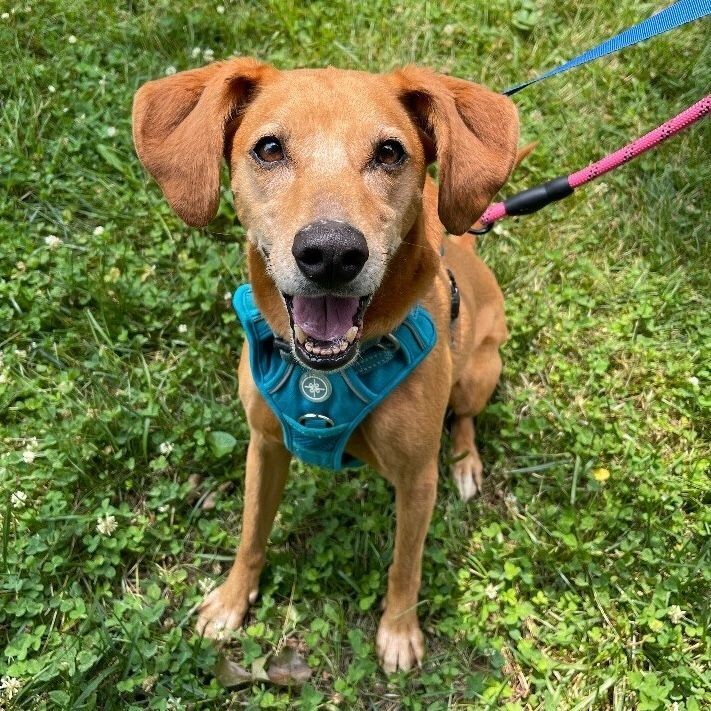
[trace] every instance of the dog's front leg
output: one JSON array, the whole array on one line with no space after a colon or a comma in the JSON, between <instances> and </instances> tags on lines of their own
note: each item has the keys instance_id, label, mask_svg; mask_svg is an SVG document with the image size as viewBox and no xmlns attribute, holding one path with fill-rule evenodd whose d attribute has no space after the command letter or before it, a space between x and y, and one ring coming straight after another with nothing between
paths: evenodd
<instances>
[{"instance_id":1,"label":"dog's front leg","mask_svg":"<svg viewBox=\"0 0 711 711\"><path fill-rule=\"evenodd\" d=\"M424 655L423 636L419 626L416 609L421 578L421 566L424 543L436 498L437 476L437 461L436 457L417 471L403 469L388 478L395 484L396 516L396 531L393 561L389 570L387 595L385 601L385 609L377 632L376 645L379 659L383 668L387 673L410 669L414 663L420 664Z\"/></svg>"},{"instance_id":2,"label":"dog's front leg","mask_svg":"<svg viewBox=\"0 0 711 711\"><path fill-rule=\"evenodd\" d=\"M247 452L242 534L235 561L225 582L206 597L199 609L197 631L207 637L218 638L223 636L225 631L237 628L241 625L250 603L255 602L258 592L258 581L265 559L266 545L283 492L288 472L291 455L280 441L266 438L253 430Z\"/></svg>"}]
</instances>

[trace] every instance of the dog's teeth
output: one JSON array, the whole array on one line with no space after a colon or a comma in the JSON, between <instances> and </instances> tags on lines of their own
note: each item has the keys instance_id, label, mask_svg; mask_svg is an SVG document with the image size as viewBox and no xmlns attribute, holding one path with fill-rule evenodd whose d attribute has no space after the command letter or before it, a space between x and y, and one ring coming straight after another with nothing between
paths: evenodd
<instances>
[{"instance_id":1,"label":"dog's teeth","mask_svg":"<svg viewBox=\"0 0 711 711\"><path fill-rule=\"evenodd\" d=\"M313 352L314 348L314 346L312 342L310 341L306 341L304 348L309 352Z\"/></svg>"},{"instance_id":2,"label":"dog's teeth","mask_svg":"<svg viewBox=\"0 0 711 711\"><path fill-rule=\"evenodd\" d=\"M358 328L357 326L353 326L345 333L345 338L349 343L353 342L358 332Z\"/></svg>"},{"instance_id":3,"label":"dog's teeth","mask_svg":"<svg viewBox=\"0 0 711 711\"><path fill-rule=\"evenodd\" d=\"M313 346L312 351L313 353L317 355L321 355L322 353L322 349L318 346Z\"/></svg>"},{"instance_id":4,"label":"dog's teeth","mask_svg":"<svg viewBox=\"0 0 711 711\"><path fill-rule=\"evenodd\" d=\"M321 349L321 355L325 356L329 356L333 354L333 348L331 347L326 347Z\"/></svg>"},{"instance_id":5,"label":"dog's teeth","mask_svg":"<svg viewBox=\"0 0 711 711\"><path fill-rule=\"evenodd\" d=\"M296 338L298 342L302 344L306 342L307 338L306 334L298 324L294 324L294 333Z\"/></svg>"},{"instance_id":6,"label":"dog's teeth","mask_svg":"<svg viewBox=\"0 0 711 711\"><path fill-rule=\"evenodd\" d=\"M348 348L349 344L347 341L342 341L339 347L339 352L343 352Z\"/></svg>"}]
</instances>

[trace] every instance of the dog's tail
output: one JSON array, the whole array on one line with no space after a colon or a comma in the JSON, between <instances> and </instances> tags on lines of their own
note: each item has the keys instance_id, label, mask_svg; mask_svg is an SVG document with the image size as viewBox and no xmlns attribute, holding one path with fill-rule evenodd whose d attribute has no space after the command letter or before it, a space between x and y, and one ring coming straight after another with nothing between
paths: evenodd
<instances>
[{"instance_id":1,"label":"dog's tail","mask_svg":"<svg viewBox=\"0 0 711 711\"><path fill-rule=\"evenodd\" d=\"M538 144L538 141L534 141L524 146L518 150L512 171L513 172L528 155L531 154ZM471 229L480 229L484 227L478 220L472 227ZM476 236L472 234L474 247L476 245Z\"/></svg>"}]
</instances>

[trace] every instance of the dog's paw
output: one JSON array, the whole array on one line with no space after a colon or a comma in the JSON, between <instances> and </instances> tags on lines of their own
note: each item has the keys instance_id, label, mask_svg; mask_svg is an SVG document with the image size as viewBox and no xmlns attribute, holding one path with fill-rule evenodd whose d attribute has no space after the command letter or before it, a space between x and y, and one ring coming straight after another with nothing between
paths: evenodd
<instances>
[{"instance_id":1,"label":"dog's paw","mask_svg":"<svg viewBox=\"0 0 711 711\"><path fill-rule=\"evenodd\" d=\"M224 639L230 631L240 627L251 603L255 602L258 594L256 589L247 596L236 594L224 584L208 594L203 601L198 609L198 618L196 624L197 633L207 638L218 640Z\"/></svg>"},{"instance_id":2,"label":"dog's paw","mask_svg":"<svg viewBox=\"0 0 711 711\"><path fill-rule=\"evenodd\" d=\"M379 661L384 671L389 674L399 671L409 671L415 663L420 667L424 656L424 639L415 615L404 615L398 619L388 619L385 614L381 620L376 637L376 648Z\"/></svg>"},{"instance_id":3,"label":"dog's paw","mask_svg":"<svg viewBox=\"0 0 711 711\"><path fill-rule=\"evenodd\" d=\"M476 447L461 459L453 464L452 471L452 475L459 492L462 501L467 502L481 490L483 478L483 466Z\"/></svg>"}]
</instances>

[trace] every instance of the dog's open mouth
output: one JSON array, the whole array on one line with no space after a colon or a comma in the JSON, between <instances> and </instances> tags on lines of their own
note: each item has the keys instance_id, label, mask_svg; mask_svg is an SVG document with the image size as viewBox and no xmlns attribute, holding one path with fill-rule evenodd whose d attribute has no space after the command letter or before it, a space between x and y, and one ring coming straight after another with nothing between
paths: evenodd
<instances>
[{"instance_id":1,"label":"dog's open mouth","mask_svg":"<svg viewBox=\"0 0 711 711\"><path fill-rule=\"evenodd\" d=\"M371 297L341 297L330 295L315 297L283 295L289 314L295 353L297 357L305 366L317 370L332 370L340 368L349 363L357 354L359 341L362 334L363 317Z\"/></svg>"}]
</instances>

